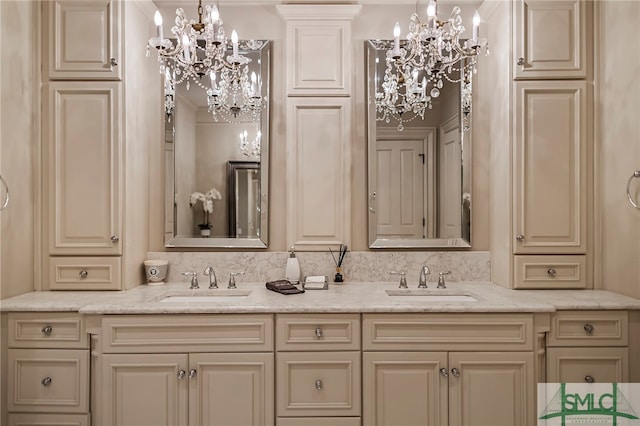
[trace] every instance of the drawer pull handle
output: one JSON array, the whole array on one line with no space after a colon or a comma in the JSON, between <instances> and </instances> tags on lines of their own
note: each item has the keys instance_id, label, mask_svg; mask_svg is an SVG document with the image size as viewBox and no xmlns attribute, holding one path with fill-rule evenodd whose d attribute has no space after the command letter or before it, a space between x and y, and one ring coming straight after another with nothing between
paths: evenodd
<instances>
[{"instance_id":1,"label":"drawer pull handle","mask_svg":"<svg viewBox=\"0 0 640 426\"><path fill-rule=\"evenodd\" d=\"M114 243L118 243L119 241L119 237L115 235L111 236L110 240Z\"/></svg>"},{"instance_id":2,"label":"drawer pull handle","mask_svg":"<svg viewBox=\"0 0 640 426\"><path fill-rule=\"evenodd\" d=\"M594 330L594 326L588 323L586 323L583 328L584 328L585 332L590 335L592 334Z\"/></svg>"},{"instance_id":3,"label":"drawer pull handle","mask_svg":"<svg viewBox=\"0 0 640 426\"><path fill-rule=\"evenodd\" d=\"M52 378L48 377L47 377L43 379L42 378L41 384L46 387L47 386L49 386L52 382Z\"/></svg>"},{"instance_id":4,"label":"drawer pull handle","mask_svg":"<svg viewBox=\"0 0 640 426\"><path fill-rule=\"evenodd\" d=\"M451 369L451 372L453 376L458 377L460 376L460 371L456 368L455 367Z\"/></svg>"},{"instance_id":5,"label":"drawer pull handle","mask_svg":"<svg viewBox=\"0 0 640 426\"><path fill-rule=\"evenodd\" d=\"M323 332L321 328L319 327L318 326L315 330L315 336L319 338L323 336Z\"/></svg>"},{"instance_id":6,"label":"drawer pull handle","mask_svg":"<svg viewBox=\"0 0 640 426\"><path fill-rule=\"evenodd\" d=\"M52 326L48 325L46 325L41 329L42 333L46 336L50 336L53 330Z\"/></svg>"},{"instance_id":7,"label":"drawer pull handle","mask_svg":"<svg viewBox=\"0 0 640 426\"><path fill-rule=\"evenodd\" d=\"M516 240L520 242L523 242L525 238L525 236L521 234L517 234L519 235L516 235Z\"/></svg>"},{"instance_id":8,"label":"drawer pull handle","mask_svg":"<svg viewBox=\"0 0 640 426\"><path fill-rule=\"evenodd\" d=\"M520 66L524 65L525 61L526 60L522 57L519 57L517 61L517 65L521 65Z\"/></svg>"},{"instance_id":9,"label":"drawer pull handle","mask_svg":"<svg viewBox=\"0 0 640 426\"><path fill-rule=\"evenodd\" d=\"M595 380L592 376L588 375L584 377L584 379L586 383L594 383L595 381Z\"/></svg>"},{"instance_id":10,"label":"drawer pull handle","mask_svg":"<svg viewBox=\"0 0 640 426\"><path fill-rule=\"evenodd\" d=\"M448 370L445 368L441 368L439 371L442 376L444 377L448 377Z\"/></svg>"},{"instance_id":11,"label":"drawer pull handle","mask_svg":"<svg viewBox=\"0 0 640 426\"><path fill-rule=\"evenodd\" d=\"M79 274L81 278L82 279L88 278L87 277L88 275L88 271L86 269L82 269L79 273Z\"/></svg>"},{"instance_id":12,"label":"drawer pull handle","mask_svg":"<svg viewBox=\"0 0 640 426\"><path fill-rule=\"evenodd\" d=\"M557 273L557 272L554 268L550 268L547 270L547 274L551 277L555 277Z\"/></svg>"},{"instance_id":13,"label":"drawer pull handle","mask_svg":"<svg viewBox=\"0 0 640 426\"><path fill-rule=\"evenodd\" d=\"M194 378L197 374L197 370L195 369L190 369L189 372L189 378Z\"/></svg>"},{"instance_id":14,"label":"drawer pull handle","mask_svg":"<svg viewBox=\"0 0 640 426\"><path fill-rule=\"evenodd\" d=\"M183 379L185 377L186 373L184 370L179 370L177 374L178 379Z\"/></svg>"},{"instance_id":15,"label":"drawer pull handle","mask_svg":"<svg viewBox=\"0 0 640 426\"><path fill-rule=\"evenodd\" d=\"M323 387L323 382L320 380L316 380L315 383L315 387L317 390L321 390Z\"/></svg>"},{"instance_id":16,"label":"drawer pull handle","mask_svg":"<svg viewBox=\"0 0 640 426\"><path fill-rule=\"evenodd\" d=\"M109 62L111 67L117 66L118 64L118 62L116 58L110 58L110 61Z\"/></svg>"}]
</instances>

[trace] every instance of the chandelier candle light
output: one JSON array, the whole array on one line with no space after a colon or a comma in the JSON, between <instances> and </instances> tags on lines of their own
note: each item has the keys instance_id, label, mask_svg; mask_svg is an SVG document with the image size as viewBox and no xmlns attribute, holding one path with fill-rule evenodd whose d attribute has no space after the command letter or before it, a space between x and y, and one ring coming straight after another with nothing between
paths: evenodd
<instances>
[{"instance_id":1,"label":"chandelier candle light","mask_svg":"<svg viewBox=\"0 0 640 426\"><path fill-rule=\"evenodd\" d=\"M437 0L430 0L426 9L426 22L420 18L417 12L411 15L408 34L401 44L401 28L399 23L395 24L393 32L394 37L392 46L387 52L384 79L381 85L382 90L376 92L375 101L377 120L389 123L392 118L398 121L398 130L402 131L405 123L419 117L423 120L426 109L432 109L432 100L439 96L445 80L454 83L464 82L466 89L470 90L472 77L477 71L476 64L479 53L488 54L487 40L479 37L480 16L476 10L473 19L472 38L462 42L460 36L465 31L460 14L460 7L454 7L447 21L440 21L437 16Z\"/></svg>"},{"instance_id":2,"label":"chandelier candle light","mask_svg":"<svg viewBox=\"0 0 640 426\"><path fill-rule=\"evenodd\" d=\"M232 31L231 40L227 39L217 6L206 5L203 9L202 0L198 1L198 21L186 19L183 8L177 8L175 24L171 29L175 42L164 37L162 16L158 10L153 18L157 29L156 36L149 39L147 54L150 46L157 49L160 71L173 87L184 82L188 90L192 81L206 92L209 109L215 119L222 118L229 122L239 122L249 116L253 122L259 119L262 107L266 100L261 94L261 78L252 72L250 81L248 64L252 60L240 53L240 42L236 30ZM254 50L260 42L248 41L243 46ZM209 76L210 86L202 82L204 76ZM229 43L232 50L231 55L227 55Z\"/></svg>"}]
</instances>

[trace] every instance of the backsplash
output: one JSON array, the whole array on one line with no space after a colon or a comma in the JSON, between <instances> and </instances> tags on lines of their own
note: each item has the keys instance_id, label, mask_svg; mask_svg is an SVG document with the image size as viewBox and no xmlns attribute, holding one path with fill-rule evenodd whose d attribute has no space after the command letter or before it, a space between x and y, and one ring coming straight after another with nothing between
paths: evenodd
<instances>
[{"instance_id":1,"label":"backsplash","mask_svg":"<svg viewBox=\"0 0 640 426\"><path fill-rule=\"evenodd\" d=\"M343 263L342 273L346 282L355 281L392 282L400 279L389 274L390 271L406 271L409 284L417 282L421 265L428 265L433 273L426 278L431 282L437 282L438 271L451 271L447 281L477 281L486 282L490 281L490 253L483 251L455 252L400 252L396 251L370 252L348 252ZM258 282L284 278L288 252L149 252L148 259L165 259L169 260L168 282L188 282L189 278L181 275L181 272L196 271L202 284L206 280L202 273L207 266L212 266L216 273L219 283L226 283L230 272L244 272L243 276L236 277L238 282ZM335 264L329 252L296 252L300 265L302 278L306 275L327 275L332 282L335 271Z\"/></svg>"}]
</instances>

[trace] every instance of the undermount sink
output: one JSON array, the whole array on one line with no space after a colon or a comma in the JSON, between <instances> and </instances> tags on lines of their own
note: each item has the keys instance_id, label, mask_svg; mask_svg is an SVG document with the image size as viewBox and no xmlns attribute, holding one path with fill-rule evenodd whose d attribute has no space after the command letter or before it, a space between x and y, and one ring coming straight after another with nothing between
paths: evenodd
<instances>
[{"instance_id":1,"label":"undermount sink","mask_svg":"<svg viewBox=\"0 0 640 426\"><path fill-rule=\"evenodd\" d=\"M395 289L393 290L386 290L387 295L395 297L409 298L412 300L421 300L433 302L475 302L479 300L475 295L471 295L470 292L446 290L412 289Z\"/></svg>"},{"instance_id":2,"label":"undermount sink","mask_svg":"<svg viewBox=\"0 0 640 426\"><path fill-rule=\"evenodd\" d=\"M251 294L252 290L232 289L226 290L212 290L205 293L196 290L194 291L173 292L168 294L164 294L159 297L154 299L154 301L162 303L186 303L209 302L218 302L228 300L236 300L239 298L246 297Z\"/></svg>"}]
</instances>

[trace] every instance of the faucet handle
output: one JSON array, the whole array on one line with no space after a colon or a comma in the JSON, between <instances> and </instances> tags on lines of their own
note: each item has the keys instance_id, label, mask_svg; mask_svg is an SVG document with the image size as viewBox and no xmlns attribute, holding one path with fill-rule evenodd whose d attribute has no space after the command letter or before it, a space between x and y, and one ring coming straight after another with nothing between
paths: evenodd
<instances>
[{"instance_id":1,"label":"faucet handle","mask_svg":"<svg viewBox=\"0 0 640 426\"><path fill-rule=\"evenodd\" d=\"M209 289L217 289L218 287L217 282L217 278L213 267L211 266L207 266L202 274L210 276L209 277Z\"/></svg>"},{"instance_id":2,"label":"faucet handle","mask_svg":"<svg viewBox=\"0 0 640 426\"><path fill-rule=\"evenodd\" d=\"M197 273L193 271L189 271L187 272L182 272L182 275L185 276L191 276L191 282L190 289L198 289L199 287L199 285L197 277Z\"/></svg>"},{"instance_id":3,"label":"faucet handle","mask_svg":"<svg viewBox=\"0 0 640 426\"><path fill-rule=\"evenodd\" d=\"M406 278L406 272L402 271L390 271L390 274L393 275L400 275L400 281L399 288L405 289L408 288Z\"/></svg>"},{"instance_id":4,"label":"faucet handle","mask_svg":"<svg viewBox=\"0 0 640 426\"><path fill-rule=\"evenodd\" d=\"M439 272L439 275L437 288L445 289L446 288L444 275L448 275L451 274L451 271L442 271L444 272Z\"/></svg>"},{"instance_id":5,"label":"faucet handle","mask_svg":"<svg viewBox=\"0 0 640 426\"><path fill-rule=\"evenodd\" d=\"M237 287L236 288L235 276L242 275L244 275L244 272L232 272L231 271L228 285L228 289L236 289Z\"/></svg>"}]
</instances>

